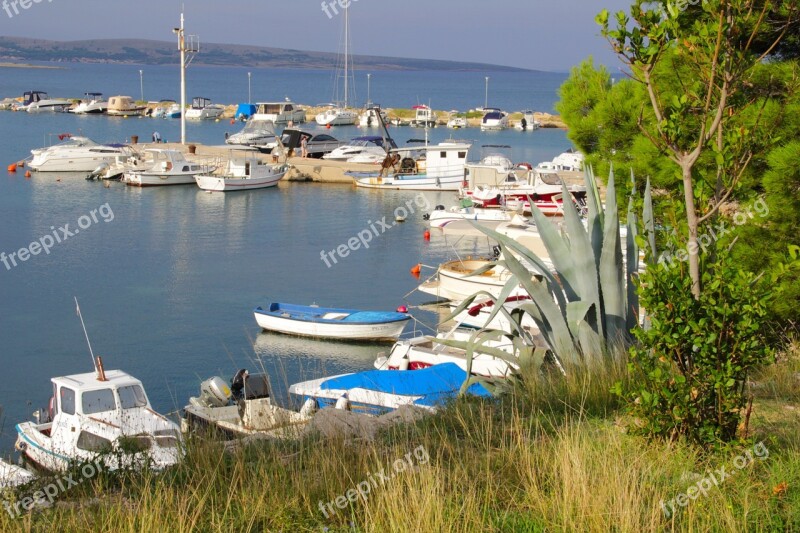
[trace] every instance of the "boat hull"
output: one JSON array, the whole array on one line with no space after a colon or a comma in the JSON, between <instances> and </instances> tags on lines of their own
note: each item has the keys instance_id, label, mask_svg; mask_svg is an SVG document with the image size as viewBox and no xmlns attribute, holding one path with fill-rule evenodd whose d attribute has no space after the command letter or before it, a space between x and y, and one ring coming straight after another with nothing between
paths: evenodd
<instances>
[{"instance_id":1,"label":"boat hull","mask_svg":"<svg viewBox=\"0 0 800 533\"><path fill-rule=\"evenodd\" d=\"M286 334L310 337L357 341L395 341L400 335L410 317L406 315L389 321L362 323L315 319L304 319L297 314L265 311L258 307L254 313L257 324L264 330L280 332Z\"/></svg>"},{"instance_id":2,"label":"boat hull","mask_svg":"<svg viewBox=\"0 0 800 533\"><path fill-rule=\"evenodd\" d=\"M204 175L199 175L195 177L197 185L203 190L218 192L238 191L274 187L284 177L285 172L262 177L240 178L221 177Z\"/></svg>"},{"instance_id":3,"label":"boat hull","mask_svg":"<svg viewBox=\"0 0 800 533\"><path fill-rule=\"evenodd\" d=\"M125 181L129 186L143 187L160 186L179 185L196 184L195 173L183 174L176 174L166 175L142 173L132 173L125 176Z\"/></svg>"},{"instance_id":4,"label":"boat hull","mask_svg":"<svg viewBox=\"0 0 800 533\"><path fill-rule=\"evenodd\" d=\"M36 157L27 165L33 170L39 172L92 172L104 163L109 164L113 163L116 159L116 155L108 157L64 157L50 156L38 162Z\"/></svg>"},{"instance_id":5,"label":"boat hull","mask_svg":"<svg viewBox=\"0 0 800 533\"><path fill-rule=\"evenodd\" d=\"M463 174L457 176L437 178L430 178L425 175L414 175L406 177L370 177L356 178L355 182L357 186L362 188L404 190L457 191L462 184Z\"/></svg>"}]
</instances>

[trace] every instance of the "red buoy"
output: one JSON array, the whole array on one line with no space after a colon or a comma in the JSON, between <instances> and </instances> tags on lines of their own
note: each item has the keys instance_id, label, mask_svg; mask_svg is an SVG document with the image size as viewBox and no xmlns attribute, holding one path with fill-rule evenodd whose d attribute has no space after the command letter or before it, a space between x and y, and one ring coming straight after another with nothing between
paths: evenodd
<instances>
[{"instance_id":1,"label":"red buoy","mask_svg":"<svg viewBox=\"0 0 800 533\"><path fill-rule=\"evenodd\" d=\"M429 239L430 241L430 231L426 229L423 234L424 240L428 241Z\"/></svg>"},{"instance_id":2,"label":"red buoy","mask_svg":"<svg viewBox=\"0 0 800 533\"><path fill-rule=\"evenodd\" d=\"M399 313L408 313L408 309L407 306L403 305L401 305L395 310Z\"/></svg>"},{"instance_id":3,"label":"red buoy","mask_svg":"<svg viewBox=\"0 0 800 533\"><path fill-rule=\"evenodd\" d=\"M25 178L29 178L31 177L31 173L30 171L26 171L25 176Z\"/></svg>"},{"instance_id":4,"label":"red buoy","mask_svg":"<svg viewBox=\"0 0 800 533\"><path fill-rule=\"evenodd\" d=\"M11 173L15 173L17 170L17 165L18 164L14 163L10 165L9 165L7 170Z\"/></svg>"}]
</instances>

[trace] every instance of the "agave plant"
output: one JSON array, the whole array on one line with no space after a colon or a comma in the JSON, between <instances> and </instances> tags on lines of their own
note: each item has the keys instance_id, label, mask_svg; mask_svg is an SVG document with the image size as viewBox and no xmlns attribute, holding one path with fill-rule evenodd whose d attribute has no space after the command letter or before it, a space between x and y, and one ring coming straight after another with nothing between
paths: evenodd
<instances>
[{"instance_id":1,"label":"agave plant","mask_svg":"<svg viewBox=\"0 0 800 533\"><path fill-rule=\"evenodd\" d=\"M624 261L613 168L609 176L605 210L602 205L592 169L588 168L584 173L587 189L587 215L585 224L573 202L564 201L563 230L532 204L532 214L542 240L548 252L552 270L533 252L512 239L482 226L475 226L500 244L502 258L474 273L479 274L498 265L506 268L513 274L497 299L484 292L473 295L461 303L446 320L451 320L478 299L485 296L495 302L489 321L499 313L506 314L512 326L519 364L541 365L544 358L543 348L534 346L529 334L520 325L525 314L532 316L545 340L555 362L561 370L600 363L619 346L630 341L630 331L638 324L639 302L633 281L639 270L638 220L634 212L635 186L629 199ZM513 360L508 354L484 346L483 342L508 333L480 329L469 342L437 341L467 350L468 366L475 351ZM648 238L647 245L655 251L650 185L648 180L644 200L643 221ZM515 288L521 286L530 295L530 302L519 304L510 312L501 305ZM563 198L572 198L563 182Z\"/></svg>"}]
</instances>

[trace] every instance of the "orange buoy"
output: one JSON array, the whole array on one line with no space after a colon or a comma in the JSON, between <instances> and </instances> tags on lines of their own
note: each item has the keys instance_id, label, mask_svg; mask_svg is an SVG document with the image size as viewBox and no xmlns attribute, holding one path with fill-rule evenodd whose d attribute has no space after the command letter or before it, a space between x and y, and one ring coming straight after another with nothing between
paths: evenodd
<instances>
[{"instance_id":1,"label":"orange buoy","mask_svg":"<svg viewBox=\"0 0 800 533\"><path fill-rule=\"evenodd\" d=\"M18 162L17 163L18 167L20 167L24 168L25 166L25 161L23 160Z\"/></svg>"},{"instance_id":2,"label":"orange buoy","mask_svg":"<svg viewBox=\"0 0 800 533\"><path fill-rule=\"evenodd\" d=\"M25 178L29 178L31 177L31 173L30 171L26 171L25 176Z\"/></svg>"},{"instance_id":3,"label":"orange buoy","mask_svg":"<svg viewBox=\"0 0 800 533\"><path fill-rule=\"evenodd\" d=\"M331 125L329 124L327 124L326 127L326 129L331 129Z\"/></svg>"},{"instance_id":4,"label":"orange buoy","mask_svg":"<svg viewBox=\"0 0 800 533\"><path fill-rule=\"evenodd\" d=\"M233 125L235 124L235 119L232 118L230 121L230 124Z\"/></svg>"},{"instance_id":5,"label":"orange buoy","mask_svg":"<svg viewBox=\"0 0 800 533\"><path fill-rule=\"evenodd\" d=\"M419 275L421 271L421 264L417 264L411 268L411 273L414 275Z\"/></svg>"},{"instance_id":6,"label":"orange buoy","mask_svg":"<svg viewBox=\"0 0 800 533\"><path fill-rule=\"evenodd\" d=\"M11 173L15 173L17 170L17 165L18 164L14 163L10 165L9 165L7 170Z\"/></svg>"},{"instance_id":7,"label":"orange buoy","mask_svg":"<svg viewBox=\"0 0 800 533\"><path fill-rule=\"evenodd\" d=\"M423 234L423 238L427 241L430 240L431 234L430 236L430 231L426 229Z\"/></svg>"}]
</instances>

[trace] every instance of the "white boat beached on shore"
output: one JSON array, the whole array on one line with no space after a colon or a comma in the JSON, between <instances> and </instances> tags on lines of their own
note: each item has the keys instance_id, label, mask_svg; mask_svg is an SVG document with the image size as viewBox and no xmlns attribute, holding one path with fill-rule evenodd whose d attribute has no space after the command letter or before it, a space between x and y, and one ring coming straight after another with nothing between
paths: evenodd
<instances>
[{"instance_id":1,"label":"white boat beached on shore","mask_svg":"<svg viewBox=\"0 0 800 533\"><path fill-rule=\"evenodd\" d=\"M230 387L222 378L215 376L201 383L199 396L190 398L189 403L184 409L181 425L184 432L195 431L208 431L218 434L224 438L231 439L257 434L279 438L296 437L304 425L310 418L308 413L292 411L276 405L271 401L269 378L266 374L251 374L243 368L230 380Z\"/></svg>"},{"instance_id":2,"label":"white boat beached on shore","mask_svg":"<svg viewBox=\"0 0 800 533\"><path fill-rule=\"evenodd\" d=\"M104 467L111 470L122 467L150 467L161 469L176 464L181 455L179 444L179 427L152 409L141 381L120 370L105 371L98 357L95 372L52 378L53 392L48 409L38 411L37 422L24 422L16 425L17 439L16 447L25 457L46 470L65 471L72 465L101 459L105 463Z\"/></svg>"},{"instance_id":3,"label":"white boat beached on shore","mask_svg":"<svg viewBox=\"0 0 800 533\"><path fill-rule=\"evenodd\" d=\"M372 415L380 415L407 405L411 405L434 411L449 400L457 397L462 386L468 377L465 371L453 363L445 363L414 371L394 371L374 370L317 379L291 385L288 392L300 396L308 405L308 400L313 400L316 408L334 407ZM489 397L490 393L481 384L473 384L466 391L471 395Z\"/></svg>"},{"instance_id":4,"label":"white boat beached on shore","mask_svg":"<svg viewBox=\"0 0 800 533\"><path fill-rule=\"evenodd\" d=\"M268 164L256 158L249 159L230 159L226 170L222 175L204 174L195 175L196 184L203 190L221 192L236 191L265 188L276 186L285 175L288 169L286 164Z\"/></svg>"},{"instance_id":5,"label":"white boat beached on shore","mask_svg":"<svg viewBox=\"0 0 800 533\"><path fill-rule=\"evenodd\" d=\"M373 341L396 340L400 335L411 316L406 313L397 312L369 311L276 303L271 303L266 309L259 307L254 310L256 321L261 329L296 335L345 340Z\"/></svg>"}]
</instances>

